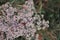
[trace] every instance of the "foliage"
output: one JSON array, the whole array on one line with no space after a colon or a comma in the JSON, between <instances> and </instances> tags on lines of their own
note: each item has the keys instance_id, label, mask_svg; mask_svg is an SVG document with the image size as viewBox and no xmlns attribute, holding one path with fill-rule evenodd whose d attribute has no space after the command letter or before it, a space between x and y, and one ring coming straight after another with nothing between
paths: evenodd
<instances>
[{"instance_id":1,"label":"foliage","mask_svg":"<svg viewBox=\"0 0 60 40\"><path fill-rule=\"evenodd\" d=\"M57 33L60 33L60 19L59 18L60 17L60 12L59 11L60 11L60 6L59 5L60 5L60 0L40 0L40 2L42 2L42 4L41 5L44 5L42 6L43 7L41 10L43 11L41 11L41 14L44 14L44 18L46 21L49 20L50 23L49 23L49 28L46 30L46 31L43 31L44 33L43 33L43 38L44 40L60 40L60 35L58 34ZM35 4L35 6L39 6L39 3ZM51 34L47 34L47 32ZM55 36L55 37L52 37L52 36ZM37 0L35 2L37 2ZM51 36L52 38L50 38ZM38 5L37 5L38 4ZM48 31L47 30L48 30ZM55 33L56 33L56 34ZM50 36L49 35L50 35ZM58 37L57 36L58 36ZM56 38L55 37L56 37ZM45 39L44 39L45 38ZM50 39L49 39L50 38Z\"/></svg>"}]
</instances>

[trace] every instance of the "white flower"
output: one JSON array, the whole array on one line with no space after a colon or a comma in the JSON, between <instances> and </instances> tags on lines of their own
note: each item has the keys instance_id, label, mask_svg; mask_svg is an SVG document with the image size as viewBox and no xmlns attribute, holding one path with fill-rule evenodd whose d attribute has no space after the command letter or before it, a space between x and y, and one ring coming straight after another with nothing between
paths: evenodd
<instances>
[{"instance_id":1,"label":"white flower","mask_svg":"<svg viewBox=\"0 0 60 40\"><path fill-rule=\"evenodd\" d=\"M41 21L40 21L36 23L39 25L41 25Z\"/></svg>"},{"instance_id":2,"label":"white flower","mask_svg":"<svg viewBox=\"0 0 60 40\"><path fill-rule=\"evenodd\" d=\"M46 21L47 24L49 24L49 21Z\"/></svg>"},{"instance_id":3,"label":"white flower","mask_svg":"<svg viewBox=\"0 0 60 40\"><path fill-rule=\"evenodd\" d=\"M42 24L45 24L46 23L44 19L42 20Z\"/></svg>"},{"instance_id":4,"label":"white flower","mask_svg":"<svg viewBox=\"0 0 60 40\"><path fill-rule=\"evenodd\" d=\"M41 27L39 26L37 26L37 30L41 30Z\"/></svg>"},{"instance_id":5,"label":"white flower","mask_svg":"<svg viewBox=\"0 0 60 40\"><path fill-rule=\"evenodd\" d=\"M46 28L45 25L42 29L44 30Z\"/></svg>"},{"instance_id":6,"label":"white flower","mask_svg":"<svg viewBox=\"0 0 60 40\"><path fill-rule=\"evenodd\" d=\"M41 14L42 18L44 17L43 13L42 16Z\"/></svg>"},{"instance_id":7,"label":"white flower","mask_svg":"<svg viewBox=\"0 0 60 40\"><path fill-rule=\"evenodd\" d=\"M39 34L36 34L36 39L34 40L38 40L38 38Z\"/></svg>"}]
</instances>

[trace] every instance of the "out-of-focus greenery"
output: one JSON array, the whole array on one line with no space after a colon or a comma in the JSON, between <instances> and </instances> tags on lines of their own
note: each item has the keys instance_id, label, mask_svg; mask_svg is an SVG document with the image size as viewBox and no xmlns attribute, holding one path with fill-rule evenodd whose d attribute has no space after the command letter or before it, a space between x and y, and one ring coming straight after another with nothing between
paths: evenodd
<instances>
[{"instance_id":1,"label":"out-of-focus greenery","mask_svg":"<svg viewBox=\"0 0 60 40\"><path fill-rule=\"evenodd\" d=\"M44 11L41 13L44 14L44 18L45 20L49 20L50 23L49 23L49 28L47 29L48 31L47 32L49 32L50 34L49 33L50 37L53 36L54 38L51 38L51 40L60 40L60 18L59 17L60 17L60 0L47 0L46 4L45 3L42 10ZM44 33L46 33L45 31ZM57 38L55 39L55 38ZM46 5L46 6L45 5ZM48 40L48 39L47 40Z\"/></svg>"},{"instance_id":2,"label":"out-of-focus greenery","mask_svg":"<svg viewBox=\"0 0 60 40\"><path fill-rule=\"evenodd\" d=\"M0 5L5 4L7 2L9 2L16 5L16 4L20 4L20 5L25 3L25 0L0 0Z\"/></svg>"},{"instance_id":3,"label":"out-of-focus greenery","mask_svg":"<svg viewBox=\"0 0 60 40\"><path fill-rule=\"evenodd\" d=\"M59 19L60 15L60 0L33 0L35 5L35 8L39 11L41 11L41 14L44 14L44 18L45 20L49 20L49 28L48 29L44 31L44 30L40 32L43 34L43 39L46 40L60 40L60 17ZM15 5L19 4L20 5L25 3L25 0L0 0L0 5L7 3L5 2L10 2L14 4ZM42 4L42 8L43 9L39 10L41 6Z\"/></svg>"},{"instance_id":4,"label":"out-of-focus greenery","mask_svg":"<svg viewBox=\"0 0 60 40\"><path fill-rule=\"evenodd\" d=\"M59 19L60 15L60 0L34 0L35 5L36 9L40 11L42 13L39 14L44 14L44 18L46 21L49 20L49 28L40 32L41 33L43 34L43 40L60 40L60 17ZM42 5L42 9L40 10L39 9L41 6ZM42 3L41 5L40 3L41 1ZM36 7L37 6L39 7Z\"/></svg>"}]
</instances>

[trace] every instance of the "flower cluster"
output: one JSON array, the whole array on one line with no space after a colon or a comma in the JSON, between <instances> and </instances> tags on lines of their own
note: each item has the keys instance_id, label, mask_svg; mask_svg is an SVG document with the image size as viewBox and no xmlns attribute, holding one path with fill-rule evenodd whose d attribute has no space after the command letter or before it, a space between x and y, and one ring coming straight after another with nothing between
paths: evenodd
<instances>
[{"instance_id":1,"label":"flower cluster","mask_svg":"<svg viewBox=\"0 0 60 40\"><path fill-rule=\"evenodd\" d=\"M49 25L49 21L45 22L47 21L43 20L42 21L39 15L37 15L33 16L35 12L34 3L33 5L33 0L28 0L28 2L27 0L23 6L22 4L22 9L18 9L14 7L12 7L12 6L8 1L7 3L2 5L1 7L0 5L0 31L7 33L6 34L6 38L4 39L10 40L8 39L13 39L20 36L25 36L26 40L31 40L31 37L35 37L34 36L36 32L36 30L44 29L49 26L48 23ZM43 19L43 17L41 18ZM44 27L41 27L42 26Z\"/></svg>"}]
</instances>

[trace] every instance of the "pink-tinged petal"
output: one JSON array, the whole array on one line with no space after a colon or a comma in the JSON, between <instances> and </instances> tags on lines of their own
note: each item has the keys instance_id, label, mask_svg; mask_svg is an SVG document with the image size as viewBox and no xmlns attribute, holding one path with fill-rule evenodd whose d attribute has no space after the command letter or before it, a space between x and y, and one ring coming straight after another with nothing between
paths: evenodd
<instances>
[{"instance_id":1,"label":"pink-tinged petal","mask_svg":"<svg viewBox=\"0 0 60 40\"><path fill-rule=\"evenodd\" d=\"M23 5L23 9L28 9L28 6L27 5Z\"/></svg>"}]
</instances>

